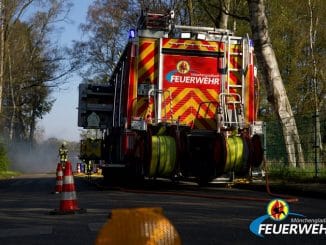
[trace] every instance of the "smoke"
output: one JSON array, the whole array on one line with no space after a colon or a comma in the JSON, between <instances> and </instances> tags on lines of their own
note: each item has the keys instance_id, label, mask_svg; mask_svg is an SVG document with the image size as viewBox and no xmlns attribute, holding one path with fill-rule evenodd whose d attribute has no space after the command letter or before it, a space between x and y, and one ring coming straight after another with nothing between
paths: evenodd
<instances>
[{"instance_id":1,"label":"smoke","mask_svg":"<svg viewBox=\"0 0 326 245\"><path fill-rule=\"evenodd\" d=\"M18 171L24 173L38 173L55 172L59 160L58 155L58 149L56 145L50 144L46 142L41 143L43 144L37 144L32 148L30 144L22 143L17 143L10 146L8 153L11 164L10 165L10 169L14 171Z\"/></svg>"}]
</instances>

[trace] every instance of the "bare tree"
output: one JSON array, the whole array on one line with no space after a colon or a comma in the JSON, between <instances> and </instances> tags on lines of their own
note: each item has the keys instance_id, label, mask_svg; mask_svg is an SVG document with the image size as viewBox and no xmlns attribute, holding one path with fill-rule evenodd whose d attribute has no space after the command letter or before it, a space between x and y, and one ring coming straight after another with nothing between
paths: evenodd
<instances>
[{"instance_id":1,"label":"bare tree","mask_svg":"<svg viewBox=\"0 0 326 245\"><path fill-rule=\"evenodd\" d=\"M223 0L225 1L220 1L220 7L222 11L221 12L219 20L219 28L226 29L228 28L228 16L230 16L226 13L229 13L230 7L230 0Z\"/></svg>"},{"instance_id":2,"label":"bare tree","mask_svg":"<svg viewBox=\"0 0 326 245\"><path fill-rule=\"evenodd\" d=\"M73 71L75 67L69 67L67 63L68 58L61 47L58 46L50 35L56 31L55 25L61 21L66 21L71 5L70 0L2 0L0 3L1 22L0 45L0 57L1 61L0 72L0 101L6 103L1 105L1 116L0 129L3 136L7 136L9 141L16 140L27 140L32 143L36 125L37 119L42 117L45 113L49 112L54 101L49 99L49 95L53 87L58 87L64 82L61 78L65 77ZM32 3L35 8L30 14L31 19L22 21L22 16Z\"/></svg>"},{"instance_id":3,"label":"bare tree","mask_svg":"<svg viewBox=\"0 0 326 245\"><path fill-rule=\"evenodd\" d=\"M4 83L5 69L4 65L5 65L6 50L5 49L7 37L10 31L9 27L11 23L16 23L24 12L31 4L34 0L14 0L10 1L6 0L0 0L0 114L2 111L3 89Z\"/></svg>"},{"instance_id":4,"label":"bare tree","mask_svg":"<svg viewBox=\"0 0 326 245\"><path fill-rule=\"evenodd\" d=\"M86 23L81 25L82 30L89 39L85 41L75 41L73 49L70 52L73 61L81 67L80 74L84 79L86 81L107 82L113 70L121 52L122 52L127 39L126 38L129 28L135 28L135 23L137 23L137 14L140 14L139 6L135 1L123 0L102 0L100 1L96 1L89 6Z\"/></svg>"},{"instance_id":5,"label":"bare tree","mask_svg":"<svg viewBox=\"0 0 326 245\"><path fill-rule=\"evenodd\" d=\"M187 0L186 4L189 14L189 23L192 27L194 24L194 17L193 10L194 12L193 5L193 1L191 0Z\"/></svg>"},{"instance_id":6,"label":"bare tree","mask_svg":"<svg viewBox=\"0 0 326 245\"><path fill-rule=\"evenodd\" d=\"M263 78L267 90L268 100L273 106L276 113L282 125L283 132L288 158L289 165L297 167L304 167L304 159L301 145L296 123L286 92L278 66L277 60L272 46L268 30L268 22L265 13L265 7L264 0L247 0L249 9L250 21L257 59L262 70Z\"/></svg>"}]
</instances>

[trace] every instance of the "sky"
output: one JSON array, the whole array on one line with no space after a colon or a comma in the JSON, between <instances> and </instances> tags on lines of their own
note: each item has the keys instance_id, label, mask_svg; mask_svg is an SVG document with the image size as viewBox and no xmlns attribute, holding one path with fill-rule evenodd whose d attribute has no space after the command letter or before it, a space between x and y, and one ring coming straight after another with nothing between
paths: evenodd
<instances>
[{"instance_id":1,"label":"sky","mask_svg":"<svg viewBox=\"0 0 326 245\"><path fill-rule=\"evenodd\" d=\"M51 94L51 98L56 99L51 111L42 118L38 123L39 128L44 131L43 136L44 139L54 137L61 140L72 141L79 141L80 129L77 125L77 121L78 113L77 109L78 105L78 86L82 79L77 75L73 76L68 78L65 85L60 89L55 91ZM82 37L82 32L78 29L81 22L85 24L88 6L94 1L90 0L73 0L74 5L69 15L69 19L73 22L64 24L64 29L58 38L61 44L71 47L73 40L80 40Z\"/></svg>"}]
</instances>

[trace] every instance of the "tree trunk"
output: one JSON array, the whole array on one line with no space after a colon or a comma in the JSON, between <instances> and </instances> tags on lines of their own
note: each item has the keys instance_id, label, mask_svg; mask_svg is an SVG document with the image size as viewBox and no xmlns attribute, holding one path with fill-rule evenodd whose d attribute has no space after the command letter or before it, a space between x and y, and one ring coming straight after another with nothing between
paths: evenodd
<instances>
[{"instance_id":1,"label":"tree trunk","mask_svg":"<svg viewBox=\"0 0 326 245\"><path fill-rule=\"evenodd\" d=\"M4 74L4 64L5 58L4 54L5 48L4 49L5 41L5 27L4 29L5 24L4 23L5 19L4 8L2 0L0 0L0 42L0 114L2 113L2 108L3 92ZM0 115L0 122L2 123L2 118ZM3 126L1 125L0 125L1 128Z\"/></svg>"},{"instance_id":2,"label":"tree trunk","mask_svg":"<svg viewBox=\"0 0 326 245\"><path fill-rule=\"evenodd\" d=\"M221 12L219 20L219 28L224 29L228 29L228 19L229 15L226 13L229 13L230 9L230 0L221 0L220 3Z\"/></svg>"},{"instance_id":3,"label":"tree trunk","mask_svg":"<svg viewBox=\"0 0 326 245\"><path fill-rule=\"evenodd\" d=\"M194 20L193 8L193 4L192 0L187 0L187 6L189 14L189 25L191 26L195 25Z\"/></svg>"},{"instance_id":4,"label":"tree trunk","mask_svg":"<svg viewBox=\"0 0 326 245\"><path fill-rule=\"evenodd\" d=\"M8 44L8 53L7 51L8 57L8 61L9 79L9 86L10 95L9 97L11 102L12 108L12 113L10 117L9 132L9 140L12 141L13 139L14 129L14 125L16 118L16 105L14 89L14 84L12 70L12 65L13 67L11 56L10 47Z\"/></svg>"},{"instance_id":5,"label":"tree trunk","mask_svg":"<svg viewBox=\"0 0 326 245\"><path fill-rule=\"evenodd\" d=\"M318 168L320 164L320 153L323 149L323 144L321 138L320 120L319 115L319 102L318 93L317 72L318 74L317 67L317 62L315 56L315 51L314 47L315 47L317 31L316 31L318 24L319 20L317 17L314 24L314 8L310 0L308 1L309 11L310 22L309 35L309 44L310 49L309 51L311 58L312 62L313 74L312 78L314 90L313 92L314 94L314 106L315 111L314 124L315 124L314 131L315 135L314 140L315 160L315 175L317 178L318 172Z\"/></svg>"},{"instance_id":6,"label":"tree trunk","mask_svg":"<svg viewBox=\"0 0 326 245\"><path fill-rule=\"evenodd\" d=\"M255 51L260 68L261 68L267 92L268 100L272 105L281 123L282 127L289 165L296 167L304 167L304 159L301 145L296 123L286 92L278 66L277 60L272 46L268 31L267 18L265 14L265 9L264 0L247 0L248 2L251 28L253 36L253 40L255 45Z\"/></svg>"},{"instance_id":7,"label":"tree trunk","mask_svg":"<svg viewBox=\"0 0 326 245\"><path fill-rule=\"evenodd\" d=\"M29 130L29 137L28 142L29 140L30 148L33 149L34 147L34 138L36 123L35 109L33 109L30 121Z\"/></svg>"}]
</instances>

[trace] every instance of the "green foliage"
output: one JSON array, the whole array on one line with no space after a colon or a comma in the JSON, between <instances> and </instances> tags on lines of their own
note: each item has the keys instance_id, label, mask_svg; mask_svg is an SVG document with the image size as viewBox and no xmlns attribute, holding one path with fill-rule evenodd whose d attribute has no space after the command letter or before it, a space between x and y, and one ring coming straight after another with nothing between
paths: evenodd
<instances>
[{"instance_id":1,"label":"green foliage","mask_svg":"<svg viewBox=\"0 0 326 245\"><path fill-rule=\"evenodd\" d=\"M6 117L4 123L8 138L15 141L19 141L26 140L33 137L33 133L35 129L36 119L41 117L51 109L53 102L47 98L50 91L45 82L52 76L55 67L46 61L51 59L42 53L46 50L38 44L34 33L32 33L27 24L19 22L11 26L11 34L8 38L6 67L5 72L5 77L8 82L4 85L4 100L7 102L4 107L3 111Z\"/></svg>"},{"instance_id":2,"label":"green foliage","mask_svg":"<svg viewBox=\"0 0 326 245\"><path fill-rule=\"evenodd\" d=\"M293 182L300 183L311 182L326 183L326 167L325 167L318 169L318 174L316 179L315 168L315 166L311 165L307 167L304 169L300 169L292 167L282 165L282 164L273 163L273 164L268 165L267 172L268 170L268 175L271 180L287 182Z\"/></svg>"},{"instance_id":3,"label":"green foliage","mask_svg":"<svg viewBox=\"0 0 326 245\"><path fill-rule=\"evenodd\" d=\"M9 160L7 156L7 151L5 145L0 140L0 172L5 171L7 171L9 166Z\"/></svg>"},{"instance_id":4,"label":"green foliage","mask_svg":"<svg viewBox=\"0 0 326 245\"><path fill-rule=\"evenodd\" d=\"M311 0L311 13L310 11L308 1L298 1L294 0L284 1L277 0L273 1L266 1L266 7L268 15L268 24L274 50L276 54L278 63L291 105L295 113L302 113L307 111L311 111L311 106L315 104L314 78L316 79L317 85L317 97L319 101L320 110L325 109L325 100L326 88L324 85L324 76L323 71L326 64L326 58L325 54L326 50L326 29L322 23L325 23L325 15L326 7L323 0ZM315 74L314 63L317 69Z\"/></svg>"}]
</instances>

